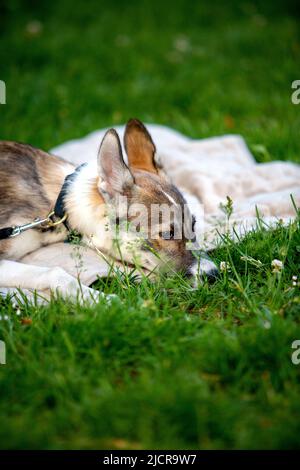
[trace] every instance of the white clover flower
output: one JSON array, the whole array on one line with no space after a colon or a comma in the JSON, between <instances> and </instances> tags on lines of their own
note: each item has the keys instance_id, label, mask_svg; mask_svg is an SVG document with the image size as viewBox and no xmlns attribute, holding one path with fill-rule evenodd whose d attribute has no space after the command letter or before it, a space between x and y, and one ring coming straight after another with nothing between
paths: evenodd
<instances>
[{"instance_id":1,"label":"white clover flower","mask_svg":"<svg viewBox=\"0 0 300 470\"><path fill-rule=\"evenodd\" d=\"M34 36L38 35L42 32L43 28L43 24L39 21L38 20L35 20L28 22L26 26L26 31L29 35Z\"/></svg>"},{"instance_id":2,"label":"white clover flower","mask_svg":"<svg viewBox=\"0 0 300 470\"><path fill-rule=\"evenodd\" d=\"M279 273L281 272L283 268L283 264L280 260L276 259L274 259L273 261L272 259L271 265L272 269L272 273Z\"/></svg>"},{"instance_id":3,"label":"white clover flower","mask_svg":"<svg viewBox=\"0 0 300 470\"><path fill-rule=\"evenodd\" d=\"M231 270L230 264L229 263L225 261L221 261L220 264L220 271L223 272L230 272Z\"/></svg>"},{"instance_id":4,"label":"white clover flower","mask_svg":"<svg viewBox=\"0 0 300 470\"><path fill-rule=\"evenodd\" d=\"M300 281L298 281L298 279L297 275L293 275L292 278L292 286L295 287L300 287Z\"/></svg>"},{"instance_id":5,"label":"white clover flower","mask_svg":"<svg viewBox=\"0 0 300 470\"><path fill-rule=\"evenodd\" d=\"M187 52L190 48L190 42L188 37L181 35L177 37L176 37L174 41L174 46L176 50L183 53Z\"/></svg>"}]
</instances>

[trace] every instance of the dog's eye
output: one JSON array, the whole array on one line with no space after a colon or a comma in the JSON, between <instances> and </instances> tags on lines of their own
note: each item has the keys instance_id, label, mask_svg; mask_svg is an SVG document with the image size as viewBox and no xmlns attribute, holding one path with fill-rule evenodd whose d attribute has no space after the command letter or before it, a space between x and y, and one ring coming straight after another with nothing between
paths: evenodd
<instances>
[{"instance_id":1,"label":"dog's eye","mask_svg":"<svg viewBox=\"0 0 300 470\"><path fill-rule=\"evenodd\" d=\"M169 231L160 232L160 234L159 234L162 239L167 240L173 240L174 238L174 230L172 229Z\"/></svg>"}]
</instances>

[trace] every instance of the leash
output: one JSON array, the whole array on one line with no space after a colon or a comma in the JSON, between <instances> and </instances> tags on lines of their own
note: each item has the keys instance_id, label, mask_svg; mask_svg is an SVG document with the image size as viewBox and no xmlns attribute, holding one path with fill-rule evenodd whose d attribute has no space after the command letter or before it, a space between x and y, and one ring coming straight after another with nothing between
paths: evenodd
<instances>
[{"instance_id":1,"label":"leash","mask_svg":"<svg viewBox=\"0 0 300 470\"><path fill-rule=\"evenodd\" d=\"M15 237L19 235L28 230L40 227L45 230L55 227L63 223L69 232L69 227L67 223L67 214L65 213L64 202L64 198L66 195L70 184L75 178L83 167L87 165L86 162L75 169L75 171L71 174L66 176L66 177L56 201L54 208L47 216L46 218L41 219L38 217L31 222L22 225L7 227L0 229L0 240L2 240ZM54 219L56 216L57 220Z\"/></svg>"},{"instance_id":2,"label":"leash","mask_svg":"<svg viewBox=\"0 0 300 470\"><path fill-rule=\"evenodd\" d=\"M60 219L56 221L53 221L52 218L55 214L55 212L51 211L46 218L42 219L38 218L31 222L23 225L15 226L8 227L0 229L0 240L16 237L26 231L40 226L44 229L48 229L56 226L66 221L67 216L65 215Z\"/></svg>"}]
</instances>

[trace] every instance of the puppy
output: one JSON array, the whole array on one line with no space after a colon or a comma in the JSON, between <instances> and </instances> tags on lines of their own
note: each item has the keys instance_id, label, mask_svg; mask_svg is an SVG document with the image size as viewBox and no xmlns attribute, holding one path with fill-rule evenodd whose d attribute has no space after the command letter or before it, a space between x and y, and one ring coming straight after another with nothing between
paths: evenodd
<instances>
[{"instance_id":1,"label":"puppy","mask_svg":"<svg viewBox=\"0 0 300 470\"><path fill-rule=\"evenodd\" d=\"M120 140L115 130L111 129L104 135L96 161L76 168L64 160L27 145L14 142L0 142L0 286L36 290L51 289L65 296L77 296L79 291L84 299L95 293L87 286L79 285L78 280L68 274L61 268L37 267L18 262L25 255L43 246L67 239L69 231L75 230L81 234L83 241L110 258L137 265L150 272L162 269L169 271L183 272L189 275L197 273L206 274L208 278L215 278L217 271L216 266L204 255L198 263L189 245L194 239L194 220L180 191L170 182L155 158L156 149L151 137L143 124L137 120L130 120L126 126L124 144L128 159L128 165L124 162Z\"/></svg>"}]
</instances>

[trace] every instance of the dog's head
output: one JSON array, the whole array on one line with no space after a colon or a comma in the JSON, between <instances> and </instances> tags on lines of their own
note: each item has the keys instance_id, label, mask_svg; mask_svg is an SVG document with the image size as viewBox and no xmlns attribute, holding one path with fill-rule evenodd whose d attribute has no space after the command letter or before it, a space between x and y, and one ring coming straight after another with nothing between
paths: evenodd
<instances>
[{"instance_id":1,"label":"dog's head","mask_svg":"<svg viewBox=\"0 0 300 470\"><path fill-rule=\"evenodd\" d=\"M157 268L163 268L190 273L197 262L191 249L191 244L194 240L194 230L195 220L189 210L185 200L180 192L167 178L155 157L156 149L151 137L144 125L139 120L130 120L127 125L124 136L124 144L128 159L128 166L124 161L119 137L114 129L109 130L105 135L100 147L98 157L99 189L105 200L108 209L109 223L115 242L111 244L112 256L130 263L134 260L142 267L151 270Z\"/></svg>"}]
</instances>

